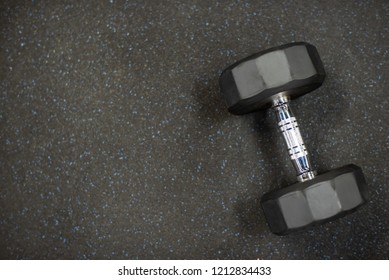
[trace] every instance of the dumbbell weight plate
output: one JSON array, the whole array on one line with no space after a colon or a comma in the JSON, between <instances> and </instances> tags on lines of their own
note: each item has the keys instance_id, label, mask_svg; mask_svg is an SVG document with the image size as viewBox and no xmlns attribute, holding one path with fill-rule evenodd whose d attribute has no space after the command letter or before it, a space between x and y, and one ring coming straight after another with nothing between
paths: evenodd
<instances>
[{"instance_id":1,"label":"dumbbell weight plate","mask_svg":"<svg viewBox=\"0 0 389 280\"><path fill-rule=\"evenodd\" d=\"M313 45L303 42L297 42L284 45L259 52L233 64L224 70L221 75L219 80L221 88L227 102L228 110L234 114L244 114L248 113L271 106L273 100L282 95L292 99L305 94L317 88L323 83L325 76L324 68L319 55L316 49Z\"/></svg>"},{"instance_id":2,"label":"dumbbell weight plate","mask_svg":"<svg viewBox=\"0 0 389 280\"><path fill-rule=\"evenodd\" d=\"M264 195L261 200L261 204L271 231L278 235L282 235L317 224L327 222L350 213L367 201L367 190L366 183L361 168L355 165L348 165L320 175L311 180L305 182L297 183L288 187L273 191Z\"/></svg>"}]
</instances>

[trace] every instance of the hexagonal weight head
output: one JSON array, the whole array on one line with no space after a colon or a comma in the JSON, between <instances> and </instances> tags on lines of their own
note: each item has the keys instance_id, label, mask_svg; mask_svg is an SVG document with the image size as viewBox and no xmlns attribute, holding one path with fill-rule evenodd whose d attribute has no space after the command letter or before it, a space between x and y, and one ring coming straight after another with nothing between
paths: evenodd
<instances>
[{"instance_id":1,"label":"hexagonal weight head","mask_svg":"<svg viewBox=\"0 0 389 280\"><path fill-rule=\"evenodd\" d=\"M311 180L304 182L295 184L288 187L271 192L264 195L261 200L261 205L266 217L268 223L272 232L279 235L284 235L297 230L309 227L316 224L329 221L345 215L355 210L360 206L367 201L367 191L366 182L363 174L361 168L355 165L348 165L320 175Z\"/></svg>"},{"instance_id":2,"label":"hexagonal weight head","mask_svg":"<svg viewBox=\"0 0 389 280\"><path fill-rule=\"evenodd\" d=\"M269 107L274 99L281 95L286 96L292 99L305 94L319 87L323 83L325 76L324 66L316 49L313 45L302 42L288 44L263 51L250 56L226 68L222 73L219 80L221 89L227 103L229 111L234 114L246 114L260 109Z\"/></svg>"}]
</instances>

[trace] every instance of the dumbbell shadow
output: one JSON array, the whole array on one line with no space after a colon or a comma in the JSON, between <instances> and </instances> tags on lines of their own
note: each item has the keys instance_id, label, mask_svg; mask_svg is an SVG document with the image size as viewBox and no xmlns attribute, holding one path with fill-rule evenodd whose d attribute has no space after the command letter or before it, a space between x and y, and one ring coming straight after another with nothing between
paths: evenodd
<instances>
[{"instance_id":1,"label":"dumbbell shadow","mask_svg":"<svg viewBox=\"0 0 389 280\"><path fill-rule=\"evenodd\" d=\"M341 160L342 155L344 155L346 163L348 158L347 150L343 147L336 148L335 143L345 136L347 137L350 135L343 135L343 131L342 127L348 125L346 119L350 117L350 113L353 109L347 99L352 96L352 93L347 92L342 85L336 79L332 74L329 74L323 87L318 89L311 94L307 94L304 98L300 98L293 101L296 108L305 108L303 110L296 112L300 124L302 129L303 138L307 140L307 146L314 165L318 173L323 173L337 166L334 160ZM335 135L334 132L337 132L341 135ZM328 148L332 148L332 153Z\"/></svg>"},{"instance_id":2,"label":"dumbbell shadow","mask_svg":"<svg viewBox=\"0 0 389 280\"><path fill-rule=\"evenodd\" d=\"M253 183L249 186L245 186L250 192L237 197L235 205L233 206L234 214L238 217L239 221L240 232L246 232L250 234L256 233L260 234L261 232L266 230L266 221L261 213L260 204L260 196L273 185L281 179L284 181L283 176L277 176L276 168L277 164L275 161L280 156L285 156L277 149L273 152L275 147L271 140L276 135L276 131L266 122L273 120L267 120L266 111L258 111L251 115L247 115L246 118L251 120L253 124L249 124L253 129L255 136L257 145L253 147L254 154L260 154L258 159L260 168L253 168L250 173L258 173L253 177L258 178L257 183ZM235 117L226 112L226 105L220 92L219 81L219 76L215 76L210 78L201 78L194 84L193 96L200 109L196 110L200 128L214 133L228 123ZM276 166L274 169L268 170L263 164ZM234 168L240 170L239 163L234 162ZM232 135L238 136L239 131L234 131ZM214 148L213 152L218 153Z\"/></svg>"},{"instance_id":3,"label":"dumbbell shadow","mask_svg":"<svg viewBox=\"0 0 389 280\"><path fill-rule=\"evenodd\" d=\"M260 111L252 114L251 118L253 130L257 139L256 144L252 149L258 156L258 161L257 168L253 168L251 172L256 173L257 181L250 186L250 192L238 198L235 207L235 211L239 219L241 231L248 234L258 236L267 231L267 224L262 212L260 200L262 195L275 187L280 188L287 185L289 180L293 177L293 173L282 163L286 162L287 156L283 150L283 144L278 137L278 132L274 126L275 119L274 115L265 111Z\"/></svg>"}]
</instances>

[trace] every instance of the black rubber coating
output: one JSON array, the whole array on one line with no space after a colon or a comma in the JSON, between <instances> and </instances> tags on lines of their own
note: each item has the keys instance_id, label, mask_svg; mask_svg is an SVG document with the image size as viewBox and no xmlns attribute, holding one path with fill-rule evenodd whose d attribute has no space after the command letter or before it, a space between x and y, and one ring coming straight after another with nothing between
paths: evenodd
<instances>
[{"instance_id":1,"label":"black rubber coating","mask_svg":"<svg viewBox=\"0 0 389 280\"><path fill-rule=\"evenodd\" d=\"M366 182L364 176L360 167L351 164L328 172L320 175L311 180L305 182L297 183L288 187L271 192L264 195L261 200L261 205L266 217L266 219L272 232L279 235L283 235L318 224L333 220L354 211L360 206L366 202L368 197Z\"/></svg>"},{"instance_id":2,"label":"black rubber coating","mask_svg":"<svg viewBox=\"0 0 389 280\"><path fill-rule=\"evenodd\" d=\"M325 71L321 60L316 48L312 45L304 42L296 42L265 50L257 53L235 63L224 70L221 75L219 80L221 89L227 103L228 109L231 113L240 115L269 107L275 95L282 93L283 95L288 96L292 99L305 94L321 86L325 78Z\"/></svg>"}]
</instances>

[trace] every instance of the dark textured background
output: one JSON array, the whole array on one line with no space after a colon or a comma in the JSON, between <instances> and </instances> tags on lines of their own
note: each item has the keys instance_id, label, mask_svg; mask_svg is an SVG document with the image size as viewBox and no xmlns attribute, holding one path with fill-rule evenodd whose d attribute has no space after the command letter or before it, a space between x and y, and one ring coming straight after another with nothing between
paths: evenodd
<instances>
[{"instance_id":1,"label":"dark textured background","mask_svg":"<svg viewBox=\"0 0 389 280\"><path fill-rule=\"evenodd\" d=\"M389 197L387 183L388 173L388 1L106 1L2 1L0 16L1 31L0 178L0 258L55 259L137 259L254 259L291 259L388 258L389 239L388 226ZM369 187L371 198L368 204L349 216L302 233L279 238L269 232L259 205L260 196L270 190L294 183L295 177L271 112L253 114L239 117L229 114L219 92L218 75L228 65L254 52L293 41L308 41L319 49L328 77L321 89L292 102L315 166L320 173L352 162L363 168Z\"/></svg>"}]
</instances>

